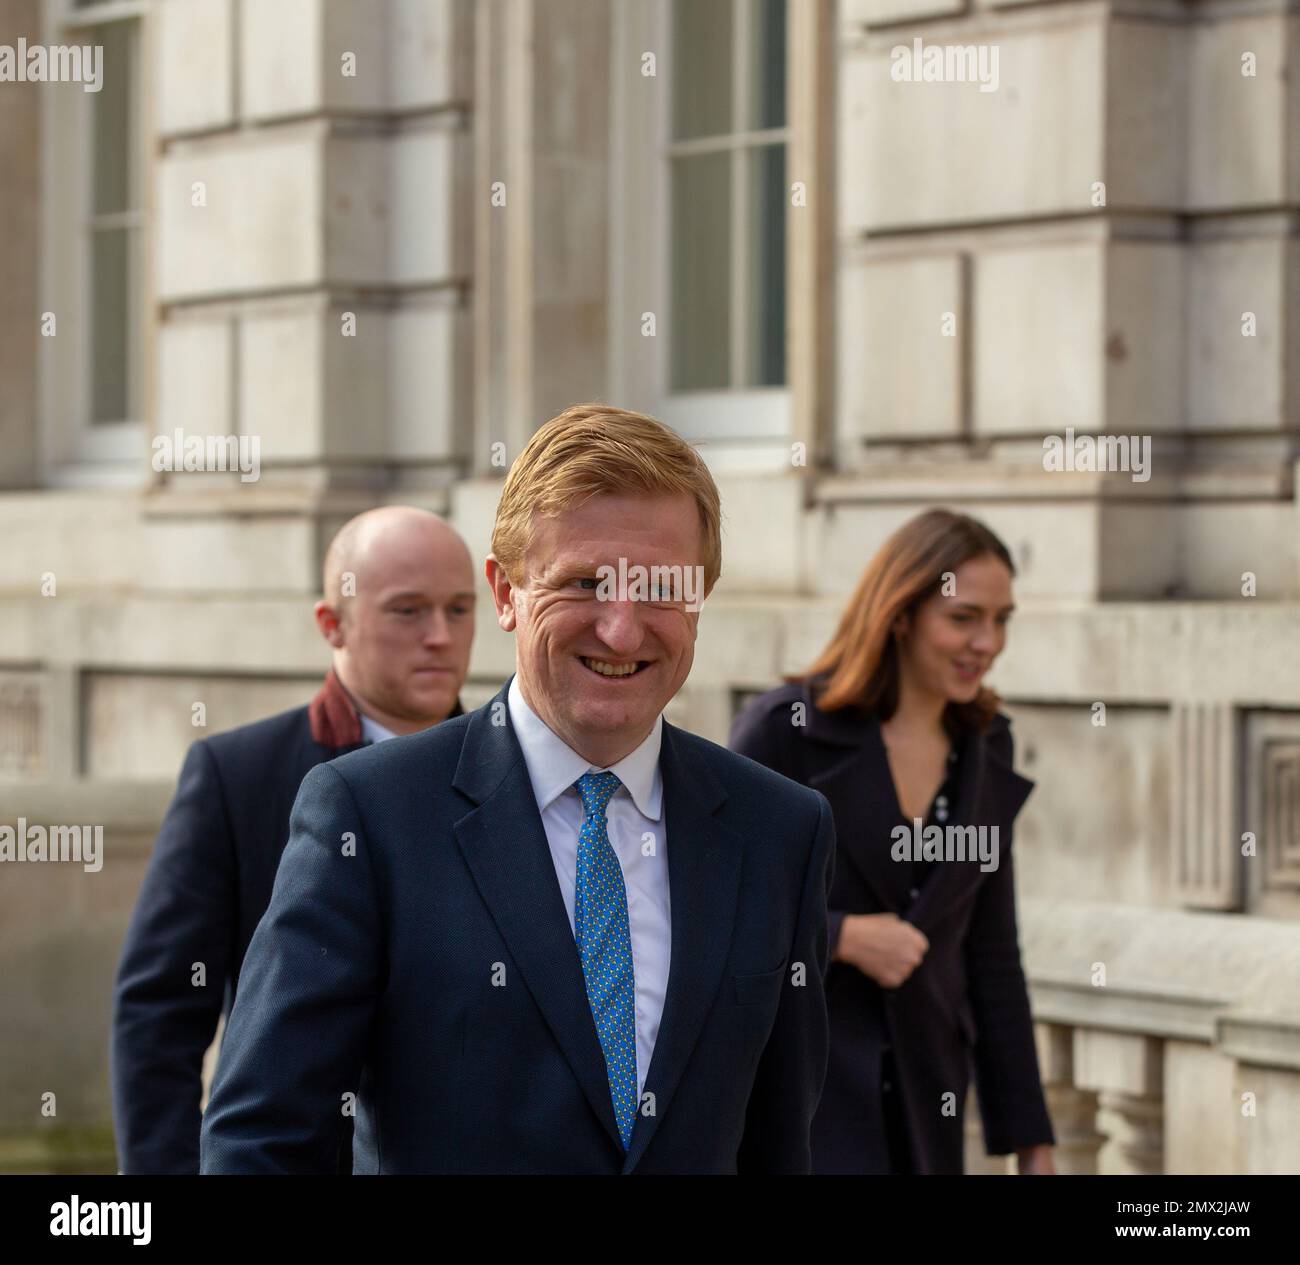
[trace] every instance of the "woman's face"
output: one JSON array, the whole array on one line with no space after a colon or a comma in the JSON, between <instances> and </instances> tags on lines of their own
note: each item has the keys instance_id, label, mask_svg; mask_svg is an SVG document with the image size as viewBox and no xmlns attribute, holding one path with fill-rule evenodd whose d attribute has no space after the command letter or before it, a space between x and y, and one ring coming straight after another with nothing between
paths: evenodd
<instances>
[{"instance_id":1,"label":"woman's face","mask_svg":"<svg viewBox=\"0 0 1300 1265\"><path fill-rule=\"evenodd\" d=\"M899 633L899 658L904 687L960 704L974 700L984 677L1005 646L1008 620L1013 609L1011 572L996 555L989 553L970 559L959 567L940 592L923 603L912 618L901 617L894 630Z\"/></svg>"}]
</instances>

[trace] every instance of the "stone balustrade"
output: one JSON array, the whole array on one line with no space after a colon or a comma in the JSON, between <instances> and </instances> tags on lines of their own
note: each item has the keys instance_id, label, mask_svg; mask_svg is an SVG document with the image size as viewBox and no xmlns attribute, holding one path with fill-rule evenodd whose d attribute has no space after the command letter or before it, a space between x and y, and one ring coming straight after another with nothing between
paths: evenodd
<instances>
[{"instance_id":1,"label":"stone balustrade","mask_svg":"<svg viewBox=\"0 0 1300 1265\"><path fill-rule=\"evenodd\" d=\"M1032 900L1021 906L1021 941L1037 1025L1041 1072L1058 1138L1057 1165L1061 1173L1156 1174L1300 1173L1300 933L1292 923L1255 917L1057 900ZM1012 1164L982 1157L976 1107L968 1116L968 1168L974 1172L1010 1171Z\"/></svg>"}]
</instances>

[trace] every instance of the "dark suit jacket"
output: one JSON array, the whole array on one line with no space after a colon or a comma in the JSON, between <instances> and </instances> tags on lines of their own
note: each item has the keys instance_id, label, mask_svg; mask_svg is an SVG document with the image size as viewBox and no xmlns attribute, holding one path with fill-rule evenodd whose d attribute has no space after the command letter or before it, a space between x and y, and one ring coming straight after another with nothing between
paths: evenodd
<instances>
[{"instance_id":1,"label":"dark suit jacket","mask_svg":"<svg viewBox=\"0 0 1300 1265\"><path fill-rule=\"evenodd\" d=\"M288 839L290 811L302 780L312 768L360 745L360 722L353 712L357 741L332 744L330 725L313 720L306 706L193 743L186 757L175 795L164 819L127 934L117 974L110 1057L119 1168L124 1173L198 1173L202 1059L222 1013L228 1013L248 944L269 902L279 859ZM314 711L325 700L351 708L341 690L328 680L312 705ZM206 982L194 984L194 963L203 963ZM351 1166L345 1149L339 1161L344 1172Z\"/></svg>"},{"instance_id":2,"label":"dark suit jacket","mask_svg":"<svg viewBox=\"0 0 1300 1265\"><path fill-rule=\"evenodd\" d=\"M665 1008L629 1151L621 1146L577 950L504 690L485 708L424 733L354 753L310 772L298 797L270 908L250 947L203 1126L202 1172L315 1173L331 1169L348 1095L356 1094L355 1172L421 1173L807 1172L810 1162L809 1129L826 1068L827 1024L822 978L826 959L826 897L834 843L830 812L822 797L665 722L661 752L671 906L671 961ZM354 856L340 846L346 833L355 837Z\"/></svg>"},{"instance_id":3,"label":"dark suit jacket","mask_svg":"<svg viewBox=\"0 0 1300 1265\"><path fill-rule=\"evenodd\" d=\"M892 911L921 929L931 944L923 961L899 989L885 990L848 963L832 961L826 982L832 1046L826 1085L814 1128L814 1172L888 1171L879 1089L882 1045L892 1043L915 1170L922 1173L960 1173L963 1169L963 1119L972 1050L987 1151L992 1155L1054 1140L1039 1077L1029 1002L1019 953L1011 843L1013 821L1034 785L1013 771L1009 720L1000 714L983 734L967 731L962 742L957 802L948 824L998 826L999 866L986 874L976 862L937 862L921 888L914 887L911 866L891 859L892 830L902 822L877 718L845 711L820 712L805 685L786 685L751 702L735 720L731 747L825 794L833 809L838 845L830 907L830 944L833 953L845 915ZM805 725L792 724L792 705L802 703Z\"/></svg>"}]
</instances>

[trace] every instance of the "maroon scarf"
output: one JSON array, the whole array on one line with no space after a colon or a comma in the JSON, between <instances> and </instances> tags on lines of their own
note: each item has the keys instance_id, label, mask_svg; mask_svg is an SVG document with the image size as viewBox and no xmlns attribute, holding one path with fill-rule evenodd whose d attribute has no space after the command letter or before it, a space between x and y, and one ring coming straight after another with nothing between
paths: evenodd
<instances>
[{"instance_id":1,"label":"maroon scarf","mask_svg":"<svg viewBox=\"0 0 1300 1265\"><path fill-rule=\"evenodd\" d=\"M313 740L324 747L335 750L360 744L364 737L361 717L351 698L331 667L322 686L309 705L310 730ZM448 718L464 714L462 706L458 698Z\"/></svg>"},{"instance_id":2,"label":"maroon scarf","mask_svg":"<svg viewBox=\"0 0 1300 1265\"><path fill-rule=\"evenodd\" d=\"M360 714L331 667L322 686L309 705L310 730L313 740L326 748L336 749L359 744L364 737Z\"/></svg>"}]
</instances>

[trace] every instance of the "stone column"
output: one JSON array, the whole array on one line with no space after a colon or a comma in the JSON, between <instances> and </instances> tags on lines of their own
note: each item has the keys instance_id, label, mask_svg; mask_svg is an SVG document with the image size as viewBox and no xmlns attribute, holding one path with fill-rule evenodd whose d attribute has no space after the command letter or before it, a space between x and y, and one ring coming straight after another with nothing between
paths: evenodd
<instances>
[{"instance_id":1,"label":"stone column","mask_svg":"<svg viewBox=\"0 0 1300 1265\"><path fill-rule=\"evenodd\" d=\"M1036 1024L1035 1031L1042 1082L1056 1138L1055 1163L1060 1174L1094 1174L1098 1172L1098 1155L1106 1138L1097 1129L1098 1098L1096 1093L1078 1087L1075 1083L1074 1054L1074 1028L1061 1024Z\"/></svg>"},{"instance_id":2,"label":"stone column","mask_svg":"<svg viewBox=\"0 0 1300 1265\"><path fill-rule=\"evenodd\" d=\"M606 0L482 0L475 8L476 27L473 216L475 235L474 346L475 417L472 462L475 473L498 478L542 422L573 403L604 397L607 385L610 75L638 73L635 67L611 66L611 10Z\"/></svg>"},{"instance_id":3,"label":"stone column","mask_svg":"<svg viewBox=\"0 0 1300 1265\"><path fill-rule=\"evenodd\" d=\"M1057 1141L1055 1160L1057 1172L1068 1175L1095 1175L1099 1170L1099 1153L1107 1138L1097 1129L1098 1095L1067 1084L1044 1084L1044 1090Z\"/></svg>"},{"instance_id":4,"label":"stone column","mask_svg":"<svg viewBox=\"0 0 1300 1265\"><path fill-rule=\"evenodd\" d=\"M270 5L247 0L190 0L157 6L155 267L159 322L156 431L248 436L261 444L261 477L257 484L193 474L167 475L165 493L237 499L241 512L300 510L328 492L335 520L396 489L435 498L462 471L469 443L468 288L469 105L472 12L465 0L435 0L371 6L320 0Z\"/></svg>"},{"instance_id":5,"label":"stone column","mask_svg":"<svg viewBox=\"0 0 1300 1265\"><path fill-rule=\"evenodd\" d=\"M831 462L835 403L834 390L836 285L836 121L838 77L836 55L838 37L835 0L809 0L791 6L789 71L790 75L790 180L802 182L807 192L807 205L791 209L788 234L788 338L793 438L807 447L807 469L817 469Z\"/></svg>"},{"instance_id":6,"label":"stone column","mask_svg":"<svg viewBox=\"0 0 1300 1265\"><path fill-rule=\"evenodd\" d=\"M1073 1053L1076 1087L1098 1094L1097 1128L1108 1139L1099 1156L1099 1172L1108 1175L1136 1175L1164 1172L1163 1084L1162 1041L1148 1036L1080 1028L1074 1032Z\"/></svg>"}]
</instances>

